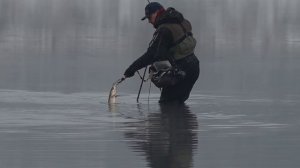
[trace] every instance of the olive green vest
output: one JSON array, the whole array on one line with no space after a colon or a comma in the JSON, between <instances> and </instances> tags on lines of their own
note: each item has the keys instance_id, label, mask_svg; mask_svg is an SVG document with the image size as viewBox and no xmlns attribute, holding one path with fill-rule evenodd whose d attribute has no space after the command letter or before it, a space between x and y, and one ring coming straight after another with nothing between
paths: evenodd
<instances>
[{"instance_id":1,"label":"olive green vest","mask_svg":"<svg viewBox=\"0 0 300 168\"><path fill-rule=\"evenodd\" d=\"M186 20L185 20L180 24L170 23L166 23L159 26L159 28L164 28L162 27L169 29L172 33L173 41L173 45L170 49L168 55L169 56L173 56L175 60L179 60L185 57L194 53L194 50L197 42L196 41L193 37L191 31L191 24Z\"/></svg>"}]
</instances>

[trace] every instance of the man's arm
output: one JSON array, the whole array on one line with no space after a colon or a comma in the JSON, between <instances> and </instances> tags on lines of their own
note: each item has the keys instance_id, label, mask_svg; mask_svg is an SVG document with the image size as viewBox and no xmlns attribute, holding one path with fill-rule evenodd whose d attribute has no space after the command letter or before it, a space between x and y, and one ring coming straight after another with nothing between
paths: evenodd
<instances>
[{"instance_id":1,"label":"man's arm","mask_svg":"<svg viewBox=\"0 0 300 168\"><path fill-rule=\"evenodd\" d=\"M171 31L166 28L160 28L154 35L149 45L149 47L145 53L130 65L128 69L124 72L125 77L129 77L133 76L136 71L146 66L151 64L156 61L161 60L166 60L167 58L168 51L172 43L172 36Z\"/></svg>"}]
</instances>

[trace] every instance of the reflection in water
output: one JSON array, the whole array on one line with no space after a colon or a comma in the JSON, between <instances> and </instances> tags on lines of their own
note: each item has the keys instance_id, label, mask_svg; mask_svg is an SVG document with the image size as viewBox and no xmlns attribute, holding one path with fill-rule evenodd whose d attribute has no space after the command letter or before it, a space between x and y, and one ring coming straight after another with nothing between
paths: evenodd
<instances>
[{"instance_id":1,"label":"reflection in water","mask_svg":"<svg viewBox=\"0 0 300 168\"><path fill-rule=\"evenodd\" d=\"M193 156L193 152L197 145L197 134L193 130L197 129L198 125L196 116L190 111L188 106L184 105L160 105L160 111L156 113L150 113L148 116L146 121L142 123L128 123L130 127L135 127L135 129L129 129L130 131L126 132L125 135L126 138L130 139L131 146L135 152L140 152L144 153L148 162L149 167L156 168L166 168L170 167L175 168L185 168L192 167Z\"/></svg>"}]
</instances>

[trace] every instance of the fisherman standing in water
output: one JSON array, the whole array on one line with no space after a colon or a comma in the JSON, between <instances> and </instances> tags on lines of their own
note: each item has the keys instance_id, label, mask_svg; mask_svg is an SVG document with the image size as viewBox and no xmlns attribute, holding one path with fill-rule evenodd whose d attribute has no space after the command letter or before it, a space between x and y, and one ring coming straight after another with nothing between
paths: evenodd
<instances>
[{"instance_id":1,"label":"fisherman standing in water","mask_svg":"<svg viewBox=\"0 0 300 168\"><path fill-rule=\"evenodd\" d=\"M184 78L172 86L162 86L162 90L159 103L167 103L171 102L180 103L184 103L189 97L191 91L199 75L199 62L194 53L194 49L196 45L196 40L194 39L191 31L192 29L190 22L184 18L182 14L173 8L165 9L162 5L157 2L150 2L145 8L145 15L142 20L148 19L149 23L153 25L156 30L146 52L129 66L123 75L127 78L134 76L135 72L140 69L159 61L168 60L172 65L177 67L185 73Z\"/></svg>"}]
</instances>

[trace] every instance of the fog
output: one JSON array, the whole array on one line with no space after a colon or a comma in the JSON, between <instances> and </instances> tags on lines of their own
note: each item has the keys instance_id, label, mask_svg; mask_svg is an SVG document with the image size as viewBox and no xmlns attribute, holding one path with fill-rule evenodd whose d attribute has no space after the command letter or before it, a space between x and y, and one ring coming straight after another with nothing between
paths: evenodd
<instances>
[{"instance_id":1,"label":"fog","mask_svg":"<svg viewBox=\"0 0 300 168\"><path fill-rule=\"evenodd\" d=\"M193 33L198 42L195 53L200 61L200 76L186 104L182 106L173 104L167 106L159 104L159 90L153 87L148 95L149 82L145 82L138 104L136 99L141 80L137 74L119 85L117 103L107 104L107 97L113 82L122 77L124 71L131 63L145 52L155 30L147 21L141 21L147 1L143 0L0 0L0 167L45 168L71 168L150 167L154 168L179 167L189 168L193 167L288 168L300 167L298 158L300 154L299 118L300 98L300 0L159 0L166 7L171 6L182 12L193 25Z\"/></svg>"},{"instance_id":2,"label":"fog","mask_svg":"<svg viewBox=\"0 0 300 168\"><path fill-rule=\"evenodd\" d=\"M134 0L0 0L0 89L70 92L106 92L115 80L122 76L125 69L137 58L145 52L154 31L153 27L146 21L141 21L147 1ZM300 1L296 0L193 0L186 1L171 0L162 0L161 3L166 7L172 6L182 12L186 18L192 22L194 35L198 42L196 54L200 60L201 70L200 77L194 89L200 92L206 92L254 94L266 94L274 96L287 96L300 94L300 79L299 75L300 53ZM125 83L122 89L131 92L137 92L140 80L137 75Z\"/></svg>"}]
</instances>

